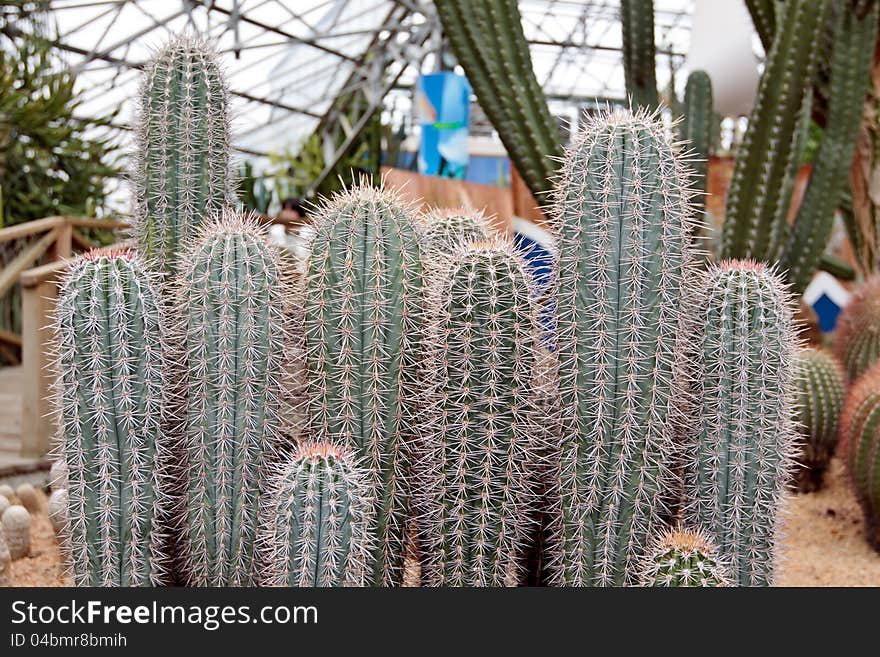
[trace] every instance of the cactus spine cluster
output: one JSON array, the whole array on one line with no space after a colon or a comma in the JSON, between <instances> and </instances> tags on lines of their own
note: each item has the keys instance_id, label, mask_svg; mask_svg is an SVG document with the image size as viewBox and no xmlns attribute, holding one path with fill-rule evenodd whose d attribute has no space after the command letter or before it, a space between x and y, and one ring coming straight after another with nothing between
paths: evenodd
<instances>
[{"instance_id":1,"label":"cactus spine cluster","mask_svg":"<svg viewBox=\"0 0 880 657\"><path fill-rule=\"evenodd\" d=\"M626 89L631 99L631 104L633 108L644 107L651 109L658 108L659 102L656 79L654 28L654 0L621 0L622 38Z\"/></svg>"},{"instance_id":2,"label":"cactus spine cluster","mask_svg":"<svg viewBox=\"0 0 880 657\"><path fill-rule=\"evenodd\" d=\"M139 252L155 270L170 275L176 271L178 258L183 248L198 232L200 226L236 198L231 187L227 88L216 56L202 40L180 35L171 40L147 66L140 91L137 127L137 154L134 167L135 231Z\"/></svg>"},{"instance_id":3,"label":"cactus spine cluster","mask_svg":"<svg viewBox=\"0 0 880 657\"><path fill-rule=\"evenodd\" d=\"M695 392L699 402L693 439L686 452L685 484L687 495L685 526L703 527L731 566L733 581L738 586L765 586L773 584L776 521L779 504L788 483L796 453L794 415L794 360L796 344L790 300L780 277L772 269L751 261L726 261L707 270L696 316L697 326L703 327L697 346Z\"/></svg>"},{"instance_id":4,"label":"cactus spine cluster","mask_svg":"<svg viewBox=\"0 0 880 657\"><path fill-rule=\"evenodd\" d=\"M838 317L834 340L834 351L837 358L844 368L848 381L853 382L876 363L880 358L880 276L873 276L861 284L854 292L849 302Z\"/></svg>"},{"instance_id":5,"label":"cactus spine cluster","mask_svg":"<svg viewBox=\"0 0 880 657\"><path fill-rule=\"evenodd\" d=\"M839 419L844 398L843 374L835 359L829 354L817 349L807 348L799 351L795 362L798 409L797 423L803 442L796 475L797 488L802 492L811 492L821 488L822 478L837 444Z\"/></svg>"},{"instance_id":6,"label":"cactus spine cluster","mask_svg":"<svg viewBox=\"0 0 880 657\"><path fill-rule=\"evenodd\" d=\"M524 34L517 0L437 0L435 4L443 27L458 61L463 66L480 104L491 121L522 178L536 196L549 190L556 167L552 158L560 155L560 136L555 121L549 111L543 91L534 74L529 47Z\"/></svg>"},{"instance_id":7,"label":"cactus spine cluster","mask_svg":"<svg viewBox=\"0 0 880 657\"><path fill-rule=\"evenodd\" d=\"M100 250L91 252L73 264L64 278L56 311L59 424L63 440L60 451L67 465L70 527L67 539L74 582L83 586L145 586L163 583L167 571L160 549L161 532L154 522L161 503L157 463L164 443L161 425L164 416L163 323L152 280L132 251Z\"/></svg>"},{"instance_id":8,"label":"cactus spine cluster","mask_svg":"<svg viewBox=\"0 0 880 657\"><path fill-rule=\"evenodd\" d=\"M727 565L720 557L711 541L702 531L678 530L666 530L653 541L644 562L641 585L651 587L730 587L730 577Z\"/></svg>"},{"instance_id":9,"label":"cactus spine cluster","mask_svg":"<svg viewBox=\"0 0 880 657\"><path fill-rule=\"evenodd\" d=\"M645 112L619 111L592 119L569 150L556 193L555 213L559 243L558 326L559 386L562 412L561 466L558 481L561 509L556 565L558 582L568 585L621 585L638 579L636 560L651 534L655 506L667 469L666 460L672 447L672 424L680 391L676 363L682 344L682 282L690 273L691 208L687 187L689 173L661 123Z\"/></svg>"},{"instance_id":10,"label":"cactus spine cluster","mask_svg":"<svg viewBox=\"0 0 880 657\"><path fill-rule=\"evenodd\" d=\"M498 239L462 246L451 258L447 270L434 279L431 342L436 348L431 370L434 374L433 403L425 432L424 451L417 458L420 509L422 582L430 586L515 586L531 519L533 474L542 433L537 416L538 336L531 284L524 262L509 241Z\"/></svg>"},{"instance_id":11,"label":"cactus spine cluster","mask_svg":"<svg viewBox=\"0 0 880 657\"><path fill-rule=\"evenodd\" d=\"M851 165L872 63L873 48L877 38L878 14L879 2L867 2L869 11L860 16L856 11L847 8L834 12L834 42L830 72L830 89L828 97L827 122L805 194L779 262L780 266L794 293L802 293L809 283L823 253L833 226L835 212L842 193L846 187L847 175Z\"/></svg>"},{"instance_id":12,"label":"cactus spine cluster","mask_svg":"<svg viewBox=\"0 0 880 657\"><path fill-rule=\"evenodd\" d=\"M306 267L304 322L308 417L306 429L314 441L330 441L351 448L368 472L367 481L370 498L374 500L377 536L369 581L373 585L393 586L402 583L404 550L411 496L408 446L415 437L419 372L423 359L423 282L421 238L410 210L388 191L358 186L337 196L322 209Z\"/></svg>"},{"instance_id":13,"label":"cactus spine cluster","mask_svg":"<svg viewBox=\"0 0 880 657\"><path fill-rule=\"evenodd\" d=\"M200 586L244 586L257 584L259 565L255 545L268 459L278 447L282 432L282 402L289 323L284 314L289 289L278 256L252 218L227 208L216 223L206 225L186 253L176 286L179 325L175 327L176 363L185 386L180 422L184 492L178 517L182 520L182 555L187 583Z\"/></svg>"},{"instance_id":14,"label":"cactus spine cluster","mask_svg":"<svg viewBox=\"0 0 880 657\"><path fill-rule=\"evenodd\" d=\"M268 523L262 538L268 559L265 583L270 586L316 587L341 586L365 586L372 554L370 545L374 528L371 519L371 505L365 476L348 450L329 443L304 442L281 466L271 481Z\"/></svg>"},{"instance_id":15,"label":"cactus spine cluster","mask_svg":"<svg viewBox=\"0 0 880 657\"><path fill-rule=\"evenodd\" d=\"M705 196L714 117L714 108L711 79L705 71L698 70L690 73L687 81L682 111L683 117L679 127L679 138L684 141L695 156L690 163L693 170L692 186L696 192L693 204L697 215L703 212L705 205Z\"/></svg>"},{"instance_id":16,"label":"cactus spine cluster","mask_svg":"<svg viewBox=\"0 0 880 657\"><path fill-rule=\"evenodd\" d=\"M841 418L840 447L845 450L848 474L857 498L864 512L866 533L869 543L880 553L880 365L875 365L862 376L849 391Z\"/></svg>"},{"instance_id":17,"label":"cactus spine cluster","mask_svg":"<svg viewBox=\"0 0 880 657\"><path fill-rule=\"evenodd\" d=\"M830 0L793 0L780 5L779 25L765 64L754 105L736 163L727 199L722 248L722 258L753 258L757 260L776 261L781 254L788 232L787 216L794 177L800 164L799 136L806 100L811 92L811 85L819 39L828 11Z\"/></svg>"}]
</instances>

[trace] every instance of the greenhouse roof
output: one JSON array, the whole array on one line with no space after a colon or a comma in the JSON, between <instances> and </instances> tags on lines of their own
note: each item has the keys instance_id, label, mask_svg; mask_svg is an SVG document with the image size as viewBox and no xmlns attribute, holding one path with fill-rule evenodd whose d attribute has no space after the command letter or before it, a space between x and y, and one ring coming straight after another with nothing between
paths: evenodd
<instances>
[{"instance_id":1,"label":"greenhouse roof","mask_svg":"<svg viewBox=\"0 0 880 657\"><path fill-rule=\"evenodd\" d=\"M346 142L380 105L396 119L409 114L412 87L419 72L435 71L442 35L433 3L425 0L48 0L49 33L68 64L78 73L85 100L79 112L97 117L119 107L119 126L128 126L140 70L153 51L174 32L189 31L205 35L216 45L226 65L236 112L237 149L256 156L293 148L317 129L325 137L325 157L331 164ZM531 46L535 71L551 102L573 104L624 97L618 0L519 0L524 29ZM671 72L683 64L689 41L693 0L654 0L659 86L667 85ZM4 13L3 33L13 37L28 29L26 24L17 25L12 14Z\"/></svg>"}]
</instances>

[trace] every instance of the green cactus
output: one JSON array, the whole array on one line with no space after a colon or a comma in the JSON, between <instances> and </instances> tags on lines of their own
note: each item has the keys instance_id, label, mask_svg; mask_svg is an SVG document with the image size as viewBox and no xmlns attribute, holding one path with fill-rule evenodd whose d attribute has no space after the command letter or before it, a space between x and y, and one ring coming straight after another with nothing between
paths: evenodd
<instances>
[{"instance_id":1,"label":"green cactus","mask_svg":"<svg viewBox=\"0 0 880 657\"><path fill-rule=\"evenodd\" d=\"M873 58L873 47L877 39L878 5L876 1L870 3L870 11L861 16L854 11L844 9L835 13L835 38L830 73L830 89L827 111L827 122L819 149L813 161L813 168L806 191L779 262L780 266L794 293L802 293L810 282L822 255L833 226L835 212L842 193L847 186L848 174L851 165Z\"/></svg>"},{"instance_id":2,"label":"green cactus","mask_svg":"<svg viewBox=\"0 0 880 657\"><path fill-rule=\"evenodd\" d=\"M180 458L184 467L180 513L183 574L189 586L249 586L258 582L258 562L255 545L267 464L280 443L284 427L282 412L286 346L290 344L288 320L284 313L290 289L277 253L268 244L254 217L226 208L217 223L206 224L184 254L184 265L175 282L176 306L180 309L174 342L180 377L185 383L180 433L183 453L169 458Z\"/></svg>"},{"instance_id":3,"label":"green cactus","mask_svg":"<svg viewBox=\"0 0 880 657\"><path fill-rule=\"evenodd\" d=\"M710 539L702 531L679 530L666 530L653 541L645 560L642 573L642 585L649 587L730 587L730 578L728 566L720 557Z\"/></svg>"},{"instance_id":4,"label":"green cactus","mask_svg":"<svg viewBox=\"0 0 880 657\"><path fill-rule=\"evenodd\" d=\"M695 415L695 433L686 451L685 484L686 495L685 526L703 527L731 566L733 581L738 586L771 586L774 575L774 543L779 505L789 480L796 451L796 432L794 422L794 376L795 336L790 298L780 277L774 270L753 261L726 261L707 270L694 319L701 330L694 341L696 350L695 398L699 401Z\"/></svg>"},{"instance_id":5,"label":"green cactus","mask_svg":"<svg viewBox=\"0 0 880 657\"><path fill-rule=\"evenodd\" d=\"M694 197L693 203L695 212L701 224L705 205L705 200L714 114L713 109L713 100L711 80L706 72L697 69L688 76L685 93L682 119L679 125L678 136L684 141L695 156L690 165L693 170L692 187L697 193Z\"/></svg>"},{"instance_id":6,"label":"green cactus","mask_svg":"<svg viewBox=\"0 0 880 657\"><path fill-rule=\"evenodd\" d=\"M653 109L659 107L659 99L656 80L655 62L656 52L654 36L654 0L621 0L622 39L626 88L633 108L643 107Z\"/></svg>"},{"instance_id":7,"label":"green cactus","mask_svg":"<svg viewBox=\"0 0 880 657\"><path fill-rule=\"evenodd\" d=\"M422 323L423 293L421 239L410 210L391 192L364 186L358 186L331 199L316 215L315 235L306 267L305 284L305 337L308 411L307 430L314 440L332 442L352 448L366 470L369 494L376 506L377 537L369 582L377 586L396 586L402 582L410 498L409 455L405 448L414 440L418 410L416 398L424 356Z\"/></svg>"},{"instance_id":8,"label":"green cactus","mask_svg":"<svg viewBox=\"0 0 880 657\"><path fill-rule=\"evenodd\" d=\"M454 209L442 209L438 208L428 212L421 217L419 224L420 231L423 236L425 255L430 261L444 260L463 244L490 239L493 234L493 230L488 221L481 212L464 208Z\"/></svg>"},{"instance_id":9,"label":"green cactus","mask_svg":"<svg viewBox=\"0 0 880 657\"><path fill-rule=\"evenodd\" d=\"M848 304L844 307L837 320L833 343L835 355L843 367L848 381L853 382L880 360L880 276L873 276L865 281L856 288Z\"/></svg>"},{"instance_id":10,"label":"green cactus","mask_svg":"<svg viewBox=\"0 0 880 657\"><path fill-rule=\"evenodd\" d=\"M777 20L776 16L777 12L776 6L779 0L745 0L745 3L751 16L755 29L758 34L765 52L769 53L775 33Z\"/></svg>"},{"instance_id":11,"label":"green cactus","mask_svg":"<svg viewBox=\"0 0 880 657\"><path fill-rule=\"evenodd\" d=\"M753 258L757 260L777 261L788 236L787 216L794 178L800 165L800 129L810 95L819 37L828 12L830 0L793 0L782 5L782 12L778 19L777 35L768 54L749 122L736 162L727 200L722 246L722 258Z\"/></svg>"},{"instance_id":12,"label":"green cactus","mask_svg":"<svg viewBox=\"0 0 880 657\"><path fill-rule=\"evenodd\" d=\"M676 363L683 347L682 282L691 275L691 208L687 186L690 173L656 115L622 110L586 119L586 126L568 152L556 193L554 213L559 244L558 325L559 386L562 412L561 468L557 478L561 507L557 530L556 580L565 585L620 585L638 580L636 561L651 535L673 445L672 437L682 385Z\"/></svg>"},{"instance_id":13,"label":"green cactus","mask_svg":"<svg viewBox=\"0 0 880 657\"><path fill-rule=\"evenodd\" d=\"M162 486L158 464L166 443L160 426L165 413L165 375L163 369L163 322L151 277L131 250L93 250L73 263L63 279L56 311L57 355L57 396L62 457L68 470L69 531L65 537L73 580L79 586L147 586L166 582L168 569L163 550L163 528L157 526Z\"/></svg>"},{"instance_id":14,"label":"green cactus","mask_svg":"<svg viewBox=\"0 0 880 657\"><path fill-rule=\"evenodd\" d=\"M551 419L537 416L539 341L531 280L525 263L510 241L497 239L458 247L445 270L432 279L432 343L436 348L431 370L435 377L424 450L417 458L422 535L421 548L422 582L429 586L516 586L533 515L534 481L531 474L541 447L542 423Z\"/></svg>"},{"instance_id":15,"label":"green cactus","mask_svg":"<svg viewBox=\"0 0 880 657\"><path fill-rule=\"evenodd\" d=\"M139 251L153 269L169 277L177 270L177 262L183 247L197 234L200 226L219 212L225 205L234 203L235 195L231 184L228 103L226 84L215 53L201 40L187 36L178 36L165 45L147 66L139 95L139 108L136 122L137 151L134 165L135 235Z\"/></svg>"},{"instance_id":16,"label":"green cactus","mask_svg":"<svg viewBox=\"0 0 880 657\"><path fill-rule=\"evenodd\" d=\"M534 74L528 43L523 32L518 3L514 0L436 0L435 4L446 36L473 89L480 104L495 128L518 172L536 197L548 191L557 166L553 158L561 155L561 137L555 121L549 111L544 94Z\"/></svg>"},{"instance_id":17,"label":"green cactus","mask_svg":"<svg viewBox=\"0 0 880 657\"><path fill-rule=\"evenodd\" d=\"M816 349L806 348L799 351L795 362L798 397L798 428L804 441L800 456L795 478L797 489L803 493L818 490L822 485L822 478L837 444L839 419L844 397L843 375L840 366L830 354Z\"/></svg>"},{"instance_id":18,"label":"green cactus","mask_svg":"<svg viewBox=\"0 0 880 657\"><path fill-rule=\"evenodd\" d=\"M845 451L847 468L851 484L864 513L866 537L875 550L880 551L880 365L875 365L862 376L849 391L841 418L841 446Z\"/></svg>"},{"instance_id":19,"label":"green cactus","mask_svg":"<svg viewBox=\"0 0 880 657\"><path fill-rule=\"evenodd\" d=\"M364 474L348 451L331 443L304 442L282 463L271 480L268 524L261 534L261 540L268 556L264 583L269 586L297 587L365 586L371 557L372 523L370 512L372 507Z\"/></svg>"}]
</instances>

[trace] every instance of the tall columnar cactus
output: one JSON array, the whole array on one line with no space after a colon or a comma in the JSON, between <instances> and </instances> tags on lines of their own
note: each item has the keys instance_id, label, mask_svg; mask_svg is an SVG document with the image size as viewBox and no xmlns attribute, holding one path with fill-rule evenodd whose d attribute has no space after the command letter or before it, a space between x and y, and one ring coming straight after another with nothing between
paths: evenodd
<instances>
[{"instance_id":1,"label":"tall columnar cactus","mask_svg":"<svg viewBox=\"0 0 880 657\"><path fill-rule=\"evenodd\" d=\"M687 142L687 147L696 155L691 164L693 171L692 186L697 193L694 197L694 209L701 214L704 209L707 184L708 162L710 154L714 116L712 87L710 76L704 71L698 70L692 72L688 77L685 93L682 118L678 133L680 139Z\"/></svg>"},{"instance_id":2,"label":"tall columnar cactus","mask_svg":"<svg viewBox=\"0 0 880 657\"><path fill-rule=\"evenodd\" d=\"M802 493L821 489L822 478L837 444L839 419L844 397L843 372L834 357L821 350L807 348L799 351L795 362L798 409L797 422L803 441L796 476L797 487Z\"/></svg>"},{"instance_id":3,"label":"tall columnar cactus","mask_svg":"<svg viewBox=\"0 0 880 657\"><path fill-rule=\"evenodd\" d=\"M849 391L841 418L841 448L845 450L847 468L851 483L864 513L866 536L871 545L880 553L880 365L876 365L863 375Z\"/></svg>"},{"instance_id":4,"label":"tall columnar cactus","mask_svg":"<svg viewBox=\"0 0 880 657\"><path fill-rule=\"evenodd\" d=\"M723 234L722 258L751 258L770 261L778 259L787 238L787 216L794 177L800 164L799 130L807 98L810 93L820 33L828 12L830 0L793 0L779 5L782 9L774 39L766 61L746 133L737 158L728 196Z\"/></svg>"},{"instance_id":5,"label":"tall columnar cactus","mask_svg":"<svg viewBox=\"0 0 880 657\"><path fill-rule=\"evenodd\" d=\"M435 4L443 27L457 59L463 67L481 106L496 129L516 168L532 192L536 195L549 191L556 168L554 158L561 154L561 137L555 121L549 111L544 94L534 74L528 43L523 31L517 0L436 0Z\"/></svg>"},{"instance_id":6,"label":"tall columnar cactus","mask_svg":"<svg viewBox=\"0 0 880 657\"><path fill-rule=\"evenodd\" d=\"M489 223L481 212L464 208L457 209L433 209L422 216L419 225L420 230L423 236L425 254L430 260L445 259L464 244L487 240L492 236L493 232Z\"/></svg>"},{"instance_id":7,"label":"tall columnar cactus","mask_svg":"<svg viewBox=\"0 0 880 657\"><path fill-rule=\"evenodd\" d=\"M515 586L532 517L534 498L532 468L536 465L542 434L540 422L552 423L552 418L537 418L539 339L530 276L522 259L509 241L498 239L461 246L450 259L447 270L432 278L432 374L435 378L422 453L417 458L420 509L422 582L431 586Z\"/></svg>"},{"instance_id":8,"label":"tall columnar cactus","mask_svg":"<svg viewBox=\"0 0 880 657\"><path fill-rule=\"evenodd\" d=\"M160 455L168 447L160 425L165 416L166 377L163 368L163 322L153 283L138 257L128 250L95 250L74 262L63 280L56 313L59 419L62 457L68 469L69 529L67 552L74 581L79 586L144 586L164 583L167 573L162 537L164 530L156 521L161 505Z\"/></svg>"},{"instance_id":9,"label":"tall columnar cactus","mask_svg":"<svg viewBox=\"0 0 880 657\"><path fill-rule=\"evenodd\" d=\"M634 108L643 107L654 109L659 105L655 71L654 6L653 0L621 0L622 37L626 88Z\"/></svg>"},{"instance_id":10,"label":"tall columnar cactus","mask_svg":"<svg viewBox=\"0 0 880 657\"><path fill-rule=\"evenodd\" d=\"M366 586L371 556L372 525L370 501L365 476L350 452L331 443L304 442L281 464L271 481L267 524L260 537L268 556L265 585L287 587Z\"/></svg>"},{"instance_id":11,"label":"tall columnar cactus","mask_svg":"<svg viewBox=\"0 0 880 657\"><path fill-rule=\"evenodd\" d=\"M137 150L134 164L135 232L138 249L152 268L166 275L175 273L183 247L198 233L199 227L236 199L231 185L228 104L226 84L215 53L200 39L179 35L168 43L147 66L140 91L138 116L136 122Z\"/></svg>"},{"instance_id":12,"label":"tall columnar cactus","mask_svg":"<svg viewBox=\"0 0 880 657\"><path fill-rule=\"evenodd\" d=\"M179 351L176 358L182 371L176 373L185 383L180 422L182 454L174 455L183 465L181 507L177 514L181 522L183 571L188 584L200 586L245 586L257 583L260 565L254 547L265 486L267 461L279 445L283 431L282 402L289 323L284 313L288 298L288 283L275 250L269 246L255 219L228 208L217 223L206 225L186 251L183 268L175 283L176 305L180 310L174 343Z\"/></svg>"},{"instance_id":13,"label":"tall columnar cactus","mask_svg":"<svg viewBox=\"0 0 880 657\"><path fill-rule=\"evenodd\" d=\"M766 52L769 52L772 44L777 22L776 11L777 0L744 0L751 17L756 31Z\"/></svg>"},{"instance_id":14,"label":"tall columnar cactus","mask_svg":"<svg viewBox=\"0 0 880 657\"><path fill-rule=\"evenodd\" d=\"M706 271L695 319L700 330L695 342L697 353L695 432L686 452L685 483L686 492L685 525L702 527L710 535L723 557L730 561L734 583L740 586L771 585L774 577L774 548L778 507L788 483L796 453L794 414L795 337L790 298L779 275L766 266L750 261L726 261Z\"/></svg>"},{"instance_id":15,"label":"tall columnar cactus","mask_svg":"<svg viewBox=\"0 0 880 657\"><path fill-rule=\"evenodd\" d=\"M862 15L845 7L835 13L834 42L830 74L830 90L826 115L827 121L819 150L814 159L813 168L805 194L779 263L794 293L802 293L810 282L822 255L833 226L835 212L842 193L847 186L847 174L851 165L863 105L867 90L878 26L878 1L868 2L870 10Z\"/></svg>"},{"instance_id":16,"label":"tall columnar cactus","mask_svg":"<svg viewBox=\"0 0 880 657\"><path fill-rule=\"evenodd\" d=\"M849 382L853 382L876 363L880 358L880 275L876 275L863 282L854 292L849 302L838 317L833 343L835 355L843 367Z\"/></svg>"},{"instance_id":17,"label":"tall columnar cactus","mask_svg":"<svg viewBox=\"0 0 880 657\"><path fill-rule=\"evenodd\" d=\"M556 195L555 214L559 244L558 325L559 386L562 412L561 469L558 482L561 508L557 530L556 580L565 585L621 584L638 580L638 557L653 529L654 513L667 474L677 407L683 391L676 362L683 344L682 284L691 274L690 234L692 222L688 185L689 173L666 131L652 114L622 110L590 119L566 157Z\"/></svg>"},{"instance_id":18,"label":"tall columnar cactus","mask_svg":"<svg viewBox=\"0 0 880 657\"><path fill-rule=\"evenodd\" d=\"M651 587L723 587L730 586L730 576L728 566L718 554L712 542L703 532L679 529L665 531L652 542L643 566L641 585Z\"/></svg>"},{"instance_id":19,"label":"tall columnar cactus","mask_svg":"<svg viewBox=\"0 0 880 657\"><path fill-rule=\"evenodd\" d=\"M406 448L414 440L418 408L419 371L424 361L422 323L423 293L421 239L410 210L388 191L358 186L333 198L319 212L305 276L305 334L308 413L307 430L314 440L329 441L352 448L366 470L369 494L375 505L377 539L369 582L373 585L398 586L402 581L410 497L409 456Z\"/></svg>"}]
</instances>

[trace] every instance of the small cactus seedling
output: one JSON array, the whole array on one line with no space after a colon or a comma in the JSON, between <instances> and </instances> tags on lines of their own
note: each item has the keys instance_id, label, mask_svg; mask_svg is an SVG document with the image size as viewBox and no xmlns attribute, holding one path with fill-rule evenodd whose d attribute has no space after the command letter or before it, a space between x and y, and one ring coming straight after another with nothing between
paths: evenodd
<instances>
[{"instance_id":1,"label":"small cactus seedling","mask_svg":"<svg viewBox=\"0 0 880 657\"><path fill-rule=\"evenodd\" d=\"M167 569L161 547L162 530L155 523L160 507L158 455L166 443L161 427L165 411L163 356L163 325L154 287L138 257L129 250L93 250L72 264L63 282L56 312L59 426L62 437L61 453L68 469L71 530L69 535L71 568L75 583L80 586L146 586L163 583Z\"/></svg>"},{"instance_id":2,"label":"small cactus seedling","mask_svg":"<svg viewBox=\"0 0 880 657\"><path fill-rule=\"evenodd\" d=\"M204 41L188 36L177 36L162 48L146 68L139 96L139 111L135 124L138 146L134 166L135 232L138 250L152 268L167 275L177 271L177 262L184 245L196 235L201 224L210 219L235 198L231 184L227 89L216 55Z\"/></svg>"},{"instance_id":3,"label":"small cactus seedling","mask_svg":"<svg viewBox=\"0 0 880 657\"><path fill-rule=\"evenodd\" d=\"M717 546L721 555L730 562L733 581L737 586L767 586L773 583L775 542L778 509L791 474L796 453L796 432L794 422L794 360L796 345L790 298L781 279L774 270L752 261L726 261L706 271L695 318L699 333L694 341L697 352L695 435L686 452L685 483L687 501L684 516L686 526L703 528Z\"/></svg>"},{"instance_id":4,"label":"small cactus seedling","mask_svg":"<svg viewBox=\"0 0 880 657\"><path fill-rule=\"evenodd\" d=\"M833 342L835 355L843 366L849 383L852 383L880 359L880 275L868 279L858 287L838 318Z\"/></svg>"},{"instance_id":5,"label":"small cactus seedling","mask_svg":"<svg viewBox=\"0 0 880 657\"><path fill-rule=\"evenodd\" d=\"M11 580L10 567L12 559L9 548L3 535L2 531L0 531L0 587L7 587L11 586Z\"/></svg>"},{"instance_id":6,"label":"small cactus seedling","mask_svg":"<svg viewBox=\"0 0 880 657\"><path fill-rule=\"evenodd\" d=\"M11 506L12 504L8 498L4 496L0 495L0 518L5 511L5 510Z\"/></svg>"},{"instance_id":7,"label":"small cactus seedling","mask_svg":"<svg viewBox=\"0 0 880 657\"><path fill-rule=\"evenodd\" d=\"M642 585L650 587L730 587L730 578L727 566L720 557L711 541L702 531L678 530L666 530L654 540L644 562L642 578Z\"/></svg>"},{"instance_id":8,"label":"small cactus seedling","mask_svg":"<svg viewBox=\"0 0 880 657\"><path fill-rule=\"evenodd\" d=\"M48 482L51 489L63 488L67 488L68 484L68 474L66 462L62 459L58 459L52 463L49 474Z\"/></svg>"},{"instance_id":9,"label":"small cactus seedling","mask_svg":"<svg viewBox=\"0 0 880 657\"><path fill-rule=\"evenodd\" d=\"M278 447L284 431L282 402L290 320L284 315L290 288L276 251L270 246L255 219L228 208L217 223L207 224L189 247L175 283L178 312L174 343L179 351L179 378L185 382L181 420L183 499L178 515L182 522L181 557L183 574L189 586L245 586L257 584L259 566L255 544L268 458Z\"/></svg>"},{"instance_id":10,"label":"small cactus seedling","mask_svg":"<svg viewBox=\"0 0 880 657\"><path fill-rule=\"evenodd\" d=\"M66 534L69 521L68 516L68 507L69 501L67 489L57 488L50 494L47 505L49 520L57 536L63 536Z\"/></svg>"},{"instance_id":11,"label":"small cactus seedling","mask_svg":"<svg viewBox=\"0 0 880 657\"><path fill-rule=\"evenodd\" d=\"M419 486L422 582L430 586L507 586L516 584L533 515L534 483L531 473L541 446L542 429L537 416L538 335L530 274L510 241L499 239L458 246L444 270L431 277L433 357L430 370L435 376L422 453L416 460Z\"/></svg>"},{"instance_id":12,"label":"small cactus seedling","mask_svg":"<svg viewBox=\"0 0 880 657\"><path fill-rule=\"evenodd\" d=\"M280 467L271 481L268 523L260 541L267 552L267 572L264 583L270 586L295 587L365 586L370 569L372 532L371 505L366 478L350 452L333 444L305 442Z\"/></svg>"},{"instance_id":13,"label":"small cactus seedling","mask_svg":"<svg viewBox=\"0 0 880 657\"><path fill-rule=\"evenodd\" d=\"M492 236L493 232L488 222L481 212L464 208L457 209L433 209L420 218L419 227L424 239L425 256L431 261L447 258L460 246L479 241L487 240Z\"/></svg>"},{"instance_id":14,"label":"small cactus seedling","mask_svg":"<svg viewBox=\"0 0 880 657\"><path fill-rule=\"evenodd\" d=\"M555 213L559 243L559 269L557 289L559 378L562 419L560 468L556 480L561 504L555 561L559 582L566 585L621 585L638 581L638 558L651 534L670 469L668 461L674 449L673 432L684 387L677 364L683 347L683 282L692 274L689 172L677 148L655 115L620 110L590 119L567 154L557 191Z\"/></svg>"},{"instance_id":15,"label":"small cactus seedling","mask_svg":"<svg viewBox=\"0 0 880 657\"><path fill-rule=\"evenodd\" d=\"M416 401L424 359L421 321L423 285L421 239L409 209L390 192L360 185L335 197L319 211L305 279L305 328L308 413L307 431L313 440L332 442L352 448L368 473L369 496L376 504L377 537L369 582L377 586L398 586L402 581L411 491L408 447L414 440L418 409Z\"/></svg>"},{"instance_id":16,"label":"small cactus seedling","mask_svg":"<svg viewBox=\"0 0 880 657\"><path fill-rule=\"evenodd\" d=\"M847 467L852 486L864 513L867 540L880 553L880 363L866 372L850 389L841 417L841 448L845 450Z\"/></svg>"},{"instance_id":17,"label":"small cactus seedling","mask_svg":"<svg viewBox=\"0 0 880 657\"><path fill-rule=\"evenodd\" d=\"M843 374L834 357L821 350L807 348L799 351L795 362L798 397L798 428L804 441L795 478L798 491L811 492L821 488L822 478L837 444L839 418L844 398Z\"/></svg>"},{"instance_id":18,"label":"small cactus seedling","mask_svg":"<svg viewBox=\"0 0 880 657\"><path fill-rule=\"evenodd\" d=\"M6 497L10 502L14 497L14 491L10 485L6 484L2 484L4 485L0 485L0 496Z\"/></svg>"},{"instance_id":19,"label":"small cactus seedling","mask_svg":"<svg viewBox=\"0 0 880 657\"><path fill-rule=\"evenodd\" d=\"M2 520L3 534L12 560L16 560L27 556L30 551L30 530L31 520L30 515L24 507L19 505L12 505L3 513Z\"/></svg>"},{"instance_id":20,"label":"small cactus seedling","mask_svg":"<svg viewBox=\"0 0 880 657\"><path fill-rule=\"evenodd\" d=\"M29 513L34 514L38 513L41 509L41 504L40 495L31 483L26 482L19 485L16 489L16 495L21 505L25 507Z\"/></svg>"}]
</instances>

